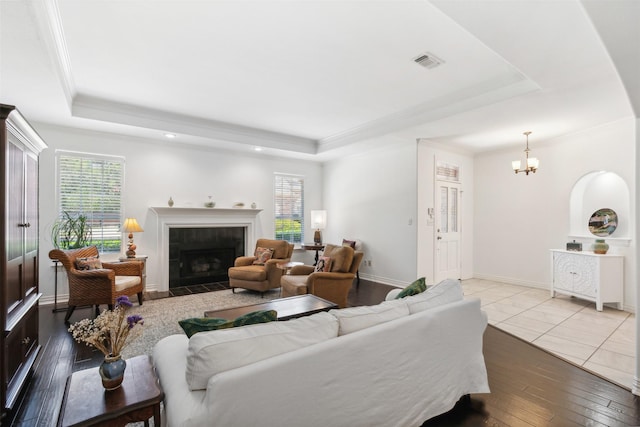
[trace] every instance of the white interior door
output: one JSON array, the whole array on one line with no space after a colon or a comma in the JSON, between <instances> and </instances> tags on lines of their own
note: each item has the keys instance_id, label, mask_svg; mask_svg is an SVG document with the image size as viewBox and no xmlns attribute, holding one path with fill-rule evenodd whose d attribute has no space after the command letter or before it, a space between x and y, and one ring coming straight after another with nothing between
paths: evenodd
<instances>
[{"instance_id":1,"label":"white interior door","mask_svg":"<svg viewBox=\"0 0 640 427\"><path fill-rule=\"evenodd\" d=\"M461 238L460 215L460 207L461 197L460 184L441 181L436 181L436 220L435 224L436 228L435 255L435 284L447 278L459 279L461 277L460 266Z\"/></svg>"}]
</instances>

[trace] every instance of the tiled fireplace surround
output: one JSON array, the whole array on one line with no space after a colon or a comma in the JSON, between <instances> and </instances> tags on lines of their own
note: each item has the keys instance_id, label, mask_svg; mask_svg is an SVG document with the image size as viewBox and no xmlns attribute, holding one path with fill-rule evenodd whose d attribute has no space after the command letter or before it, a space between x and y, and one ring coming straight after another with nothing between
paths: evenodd
<instances>
[{"instance_id":1,"label":"tiled fireplace surround","mask_svg":"<svg viewBox=\"0 0 640 427\"><path fill-rule=\"evenodd\" d=\"M223 227L242 227L245 231L245 253L251 253L256 240L257 216L262 209L191 208L171 207L152 207L151 210L157 215L157 235L160 261L159 278L156 289L161 292L169 291L169 244L170 236L169 229L174 228L200 228Z\"/></svg>"}]
</instances>

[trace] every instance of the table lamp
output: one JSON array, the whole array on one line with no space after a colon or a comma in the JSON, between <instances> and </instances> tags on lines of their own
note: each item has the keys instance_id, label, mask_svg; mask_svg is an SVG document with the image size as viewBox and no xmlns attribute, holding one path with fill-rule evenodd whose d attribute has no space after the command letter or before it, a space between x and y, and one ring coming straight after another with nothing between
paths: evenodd
<instances>
[{"instance_id":1,"label":"table lamp","mask_svg":"<svg viewBox=\"0 0 640 427\"><path fill-rule=\"evenodd\" d=\"M326 225L326 218L327 214L325 210L311 210L311 228L315 229L314 236L314 243L318 245L322 245L322 239L321 230L325 229Z\"/></svg>"},{"instance_id":2,"label":"table lamp","mask_svg":"<svg viewBox=\"0 0 640 427\"><path fill-rule=\"evenodd\" d=\"M123 227L123 231L128 233L128 241L126 254L127 258L135 258L136 256L135 249L137 248L133 240L133 232L142 232L144 231L135 218L126 218Z\"/></svg>"}]
</instances>

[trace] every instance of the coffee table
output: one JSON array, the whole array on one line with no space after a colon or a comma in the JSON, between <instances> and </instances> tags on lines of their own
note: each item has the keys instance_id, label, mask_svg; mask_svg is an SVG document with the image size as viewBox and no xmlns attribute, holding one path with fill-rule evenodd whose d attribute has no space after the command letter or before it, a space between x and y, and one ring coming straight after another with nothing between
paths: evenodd
<instances>
[{"instance_id":1,"label":"coffee table","mask_svg":"<svg viewBox=\"0 0 640 427\"><path fill-rule=\"evenodd\" d=\"M203 314L206 317L222 318L232 320L242 315L260 310L277 310L277 320L281 321L301 317L328 310L338 308L338 305L334 303L311 294L305 294L291 297L276 299L263 303L227 309L207 311Z\"/></svg>"},{"instance_id":2,"label":"coffee table","mask_svg":"<svg viewBox=\"0 0 640 427\"><path fill-rule=\"evenodd\" d=\"M103 388L98 368L93 368L74 372L68 377L65 389L58 421L58 427L106 425L113 426L142 421L148 426L148 419L154 417L154 426L161 426L160 403L165 397L149 357L145 355L126 359L127 364L124 381L120 387L114 390L107 391Z\"/></svg>"}]
</instances>

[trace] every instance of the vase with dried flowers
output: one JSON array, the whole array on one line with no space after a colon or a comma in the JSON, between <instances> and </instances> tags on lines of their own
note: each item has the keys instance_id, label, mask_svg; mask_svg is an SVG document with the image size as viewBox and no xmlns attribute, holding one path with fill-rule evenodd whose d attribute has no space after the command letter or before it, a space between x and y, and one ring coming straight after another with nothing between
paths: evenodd
<instances>
[{"instance_id":1,"label":"vase with dried flowers","mask_svg":"<svg viewBox=\"0 0 640 427\"><path fill-rule=\"evenodd\" d=\"M110 391L119 387L123 381L126 361L122 359L121 353L127 343L141 333L141 327L135 327L138 325L142 326L145 320L139 315L135 314L127 316L126 312L133 306L127 296L121 296L116 299L114 310L105 310L94 319L85 319L71 325L69 330L75 340L96 348L104 354L104 360L100 366L99 370L104 388Z\"/></svg>"}]
</instances>

